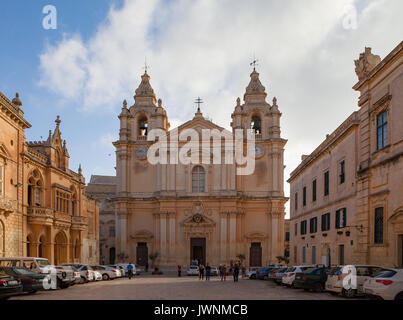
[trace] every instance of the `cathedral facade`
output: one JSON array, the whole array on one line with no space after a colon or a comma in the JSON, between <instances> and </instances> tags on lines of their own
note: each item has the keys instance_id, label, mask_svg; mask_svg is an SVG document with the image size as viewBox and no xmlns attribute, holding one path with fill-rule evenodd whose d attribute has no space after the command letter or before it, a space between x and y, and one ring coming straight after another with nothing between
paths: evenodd
<instances>
[{"instance_id":1,"label":"cathedral facade","mask_svg":"<svg viewBox=\"0 0 403 320\"><path fill-rule=\"evenodd\" d=\"M116 193L113 199L116 217L116 260L131 261L143 265L152 257L157 257L155 263L162 266L188 265L195 260L213 265L228 264L232 261L243 260L246 266L261 266L278 262L277 257L284 255L284 222L286 198L283 191L283 153L286 142L280 135L280 114L275 97L272 104L266 102L267 95L257 72L253 70L249 84L246 89L243 104L238 97L232 116L232 133L205 118L199 108L192 119L171 130L166 111L162 105L161 99L157 100L150 83L150 76L145 72L134 96L134 104L129 108L125 100L120 115L120 131L119 140L113 143L116 149ZM206 163L202 161L174 162L169 148L167 163L151 163L148 158L149 152L155 142L149 137L155 128L167 134L167 141L174 143L172 137L190 130L197 133L200 144L204 144L202 131L211 130L221 133L223 137L230 136L237 130L251 129L255 142L253 155L254 169L250 174L237 174L240 164L223 161ZM188 142L187 138L175 140L180 148ZM204 151L209 159L213 151L204 149L196 158L200 159ZM219 153L225 155L225 144L220 146Z\"/></svg>"}]
</instances>

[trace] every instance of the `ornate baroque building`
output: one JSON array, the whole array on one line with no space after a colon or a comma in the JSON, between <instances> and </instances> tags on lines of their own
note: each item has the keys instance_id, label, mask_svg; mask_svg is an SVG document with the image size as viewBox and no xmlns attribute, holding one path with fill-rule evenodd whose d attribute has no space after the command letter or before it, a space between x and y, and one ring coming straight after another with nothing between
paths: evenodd
<instances>
[{"instance_id":1,"label":"ornate baroque building","mask_svg":"<svg viewBox=\"0 0 403 320\"><path fill-rule=\"evenodd\" d=\"M17 95L11 102L0 92L0 104L1 108L0 119L0 257L22 256L45 257L55 264L59 264L67 262L79 262L94 263L98 262L98 203L84 194L85 180L79 167L78 173L69 169L69 156L65 139L63 142L60 130L60 118L57 118L54 132L49 131L48 139L44 141L26 142L24 131L32 126L24 119L21 101Z\"/></svg>"},{"instance_id":2,"label":"ornate baroque building","mask_svg":"<svg viewBox=\"0 0 403 320\"><path fill-rule=\"evenodd\" d=\"M259 74L254 70L244 96L244 103L238 98L232 117L232 129L253 129L256 137L255 170L251 175L236 175L238 164L203 164L185 163L151 164L147 159L147 151L152 143L146 138L151 129L160 129L166 132L169 138L175 134L179 135L187 129L195 129L201 139L202 129L216 129L225 136L232 133L205 119L199 108L193 118L171 131L167 115L161 100L157 100L149 81L149 75L145 72L134 97L134 104L128 108L125 100L120 116L120 139L113 144L116 148L117 177L116 194L114 199L116 214L116 257L124 257L141 265L145 263L150 253L159 253L158 265L189 265L192 260L212 264L229 263L242 253L246 258L246 265L259 266L277 262L276 257L284 254L284 219L286 198L283 191L283 154L286 141L280 137L280 114L275 97L272 104L267 103L265 89L259 79ZM178 142L180 149L187 140ZM221 153L226 153L222 144Z\"/></svg>"},{"instance_id":3,"label":"ornate baroque building","mask_svg":"<svg viewBox=\"0 0 403 320\"><path fill-rule=\"evenodd\" d=\"M292 172L289 179L291 203L290 208L291 264L302 264L322 263L329 264L370 264L397 267L403 267L403 41L388 55L382 60L367 48L355 62L358 82L353 88L360 92L358 104L359 109L353 113L308 156L303 156L301 164Z\"/></svg>"}]
</instances>

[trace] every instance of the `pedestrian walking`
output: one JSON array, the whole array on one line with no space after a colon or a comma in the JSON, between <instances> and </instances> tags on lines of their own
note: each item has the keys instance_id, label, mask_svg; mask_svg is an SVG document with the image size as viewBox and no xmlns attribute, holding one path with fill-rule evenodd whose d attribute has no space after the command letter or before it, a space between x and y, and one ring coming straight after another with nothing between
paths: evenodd
<instances>
[{"instance_id":1,"label":"pedestrian walking","mask_svg":"<svg viewBox=\"0 0 403 320\"><path fill-rule=\"evenodd\" d=\"M210 280L211 270L211 266L209 264L208 262L205 268L206 270L206 281L209 281Z\"/></svg>"},{"instance_id":2,"label":"pedestrian walking","mask_svg":"<svg viewBox=\"0 0 403 320\"><path fill-rule=\"evenodd\" d=\"M128 277L130 280L133 276L133 269L134 267L132 263L130 262L127 267L128 273Z\"/></svg>"},{"instance_id":3,"label":"pedestrian walking","mask_svg":"<svg viewBox=\"0 0 403 320\"><path fill-rule=\"evenodd\" d=\"M221 269L221 281L226 281L226 267L224 264Z\"/></svg>"},{"instance_id":4,"label":"pedestrian walking","mask_svg":"<svg viewBox=\"0 0 403 320\"><path fill-rule=\"evenodd\" d=\"M242 266L241 270L242 268L242 278L245 278L246 276L246 267L244 266Z\"/></svg>"},{"instance_id":5,"label":"pedestrian walking","mask_svg":"<svg viewBox=\"0 0 403 320\"><path fill-rule=\"evenodd\" d=\"M145 265L145 272L148 272L149 265L147 260L146 262Z\"/></svg>"},{"instance_id":6,"label":"pedestrian walking","mask_svg":"<svg viewBox=\"0 0 403 320\"><path fill-rule=\"evenodd\" d=\"M203 280L204 278L204 265L202 264L200 264L199 269L199 280Z\"/></svg>"},{"instance_id":7,"label":"pedestrian walking","mask_svg":"<svg viewBox=\"0 0 403 320\"><path fill-rule=\"evenodd\" d=\"M239 273L239 269L240 269L238 264L237 263L234 267L233 273L234 281L234 282L238 282Z\"/></svg>"},{"instance_id":8,"label":"pedestrian walking","mask_svg":"<svg viewBox=\"0 0 403 320\"><path fill-rule=\"evenodd\" d=\"M178 277L181 277L181 265L178 265L177 269L178 268L177 270L178 272Z\"/></svg>"}]
</instances>

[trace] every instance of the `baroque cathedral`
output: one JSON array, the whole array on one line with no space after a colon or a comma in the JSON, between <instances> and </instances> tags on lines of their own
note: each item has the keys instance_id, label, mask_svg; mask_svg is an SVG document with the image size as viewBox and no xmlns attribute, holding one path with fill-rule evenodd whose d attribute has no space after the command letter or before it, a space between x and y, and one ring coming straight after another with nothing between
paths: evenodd
<instances>
[{"instance_id":1,"label":"baroque cathedral","mask_svg":"<svg viewBox=\"0 0 403 320\"><path fill-rule=\"evenodd\" d=\"M113 199L116 217L116 257L144 265L151 255L158 256L157 263L162 266L189 265L192 260L213 265L228 264L242 257L246 266L261 266L279 262L276 257L284 255L284 228L285 204L288 199L284 195L284 170L283 155L286 142L280 135L280 113L275 97L271 105L266 101L267 93L259 78L259 73L254 69L242 101L238 98L232 115L231 130L252 129L255 136L254 171L248 175L237 175L238 164L222 162L218 164L190 163L163 163L151 164L147 159L147 152L153 143L147 136L153 129L163 130L169 136L174 132L179 134L184 130L193 129L201 135L203 129L218 130L224 135L232 133L204 117L199 108L193 118L176 128L170 129L167 113L162 104L161 98L157 101L147 70L142 76L140 86L135 90L134 104L129 107L125 100L119 117L120 123L119 140L113 143L116 149L116 193ZM180 148L187 141L179 141Z\"/></svg>"}]
</instances>

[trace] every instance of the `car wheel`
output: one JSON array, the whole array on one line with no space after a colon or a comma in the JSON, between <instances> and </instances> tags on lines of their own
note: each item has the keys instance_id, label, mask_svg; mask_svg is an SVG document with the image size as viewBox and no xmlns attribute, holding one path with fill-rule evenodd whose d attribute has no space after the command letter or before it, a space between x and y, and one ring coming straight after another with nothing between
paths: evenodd
<instances>
[{"instance_id":1,"label":"car wheel","mask_svg":"<svg viewBox=\"0 0 403 320\"><path fill-rule=\"evenodd\" d=\"M353 298L355 295L355 290L354 290L350 288L351 289L343 289L342 292L343 297L348 298Z\"/></svg>"},{"instance_id":2,"label":"car wheel","mask_svg":"<svg viewBox=\"0 0 403 320\"><path fill-rule=\"evenodd\" d=\"M314 287L314 291L316 292L320 292L319 293L323 291L323 287L321 283L316 283Z\"/></svg>"},{"instance_id":3,"label":"car wheel","mask_svg":"<svg viewBox=\"0 0 403 320\"><path fill-rule=\"evenodd\" d=\"M293 281L290 287L293 289L296 289L294 282Z\"/></svg>"},{"instance_id":4,"label":"car wheel","mask_svg":"<svg viewBox=\"0 0 403 320\"><path fill-rule=\"evenodd\" d=\"M403 292L399 293L395 298L395 300L397 300L402 301L403 299Z\"/></svg>"},{"instance_id":5,"label":"car wheel","mask_svg":"<svg viewBox=\"0 0 403 320\"><path fill-rule=\"evenodd\" d=\"M28 294L34 294L38 291L36 290L32 290L28 292L30 293Z\"/></svg>"},{"instance_id":6,"label":"car wheel","mask_svg":"<svg viewBox=\"0 0 403 320\"><path fill-rule=\"evenodd\" d=\"M102 275L103 280L109 280L110 279L108 273L107 275L106 273Z\"/></svg>"},{"instance_id":7,"label":"car wheel","mask_svg":"<svg viewBox=\"0 0 403 320\"><path fill-rule=\"evenodd\" d=\"M256 275L253 275L249 278L252 279L256 279Z\"/></svg>"}]
</instances>

